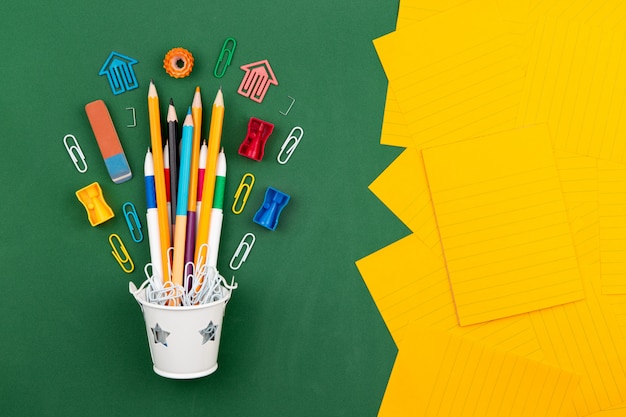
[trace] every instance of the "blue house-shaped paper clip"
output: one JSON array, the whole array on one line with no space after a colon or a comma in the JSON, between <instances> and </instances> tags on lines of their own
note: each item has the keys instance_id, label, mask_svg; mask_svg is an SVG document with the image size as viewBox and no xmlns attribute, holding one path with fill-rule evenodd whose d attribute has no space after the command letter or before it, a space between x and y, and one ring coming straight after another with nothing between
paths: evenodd
<instances>
[{"instance_id":1,"label":"blue house-shaped paper clip","mask_svg":"<svg viewBox=\"0 0 626 417\"><path fill-rule=\"evenodd\" d=\"M117 95L126 91L138 88L138 82L135 76L132 66L139 61L136 60L116 52L111 52L111 53L100 70L99 75L106 75L108 79L111 89L114 95Z\"/></svg>"}]
</instances>

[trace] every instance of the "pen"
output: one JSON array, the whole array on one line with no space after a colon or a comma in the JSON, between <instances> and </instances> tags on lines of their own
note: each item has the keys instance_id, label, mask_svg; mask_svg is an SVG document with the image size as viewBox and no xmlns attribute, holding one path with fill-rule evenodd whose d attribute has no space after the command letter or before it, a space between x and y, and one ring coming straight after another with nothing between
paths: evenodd
<instances>
[{"instance_id":1,"label":"pen","mask_svg":"<svg viewBox=\"0 0 626 417\"><path fill-rule=\"evenodd\" d=\"M145 156L144 169L144 176L146 192L147 209L146 216L147 227L149 243L150 255L152 265L153 279L156 289L162 288L163 281L162 264L160 242L160 236L158 224L158 219L154 173L153 157L149 148Z\"/></svg>"},{"instance_id":2,"label":"pen","mask_svg":"<svg viewBox=\"0 0 626 417\"><path fill-rule=\"evenodd\" d=\"M216 174L214 198L211 216L211 220L208 243L209 247L208 258L208 266L217 267L217 262L222 225L223 217L223 205L226 174L226 158L222 147L222 149L218 156L216 167Z\"/></svg>"}]
</instances>

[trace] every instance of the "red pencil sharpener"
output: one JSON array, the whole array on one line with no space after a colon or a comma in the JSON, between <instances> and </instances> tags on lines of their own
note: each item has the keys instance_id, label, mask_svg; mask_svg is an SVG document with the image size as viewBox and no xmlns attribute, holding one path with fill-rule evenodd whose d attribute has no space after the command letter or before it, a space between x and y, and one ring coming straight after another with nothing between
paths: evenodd
<instances>
[{"instance_id":1,"label":"red pencil sharpener","mask_svg":"<svg viewBox=\"0 0 626 417\"><path fill-rule=\"evenodd\" d=\"M264 151L265 145L274 128L274 124L252 117L248 124L248 128L246 137L239 147L238 153L243 156L257 161L261 161L264 155Z\"/></svg>"}]
</instances>

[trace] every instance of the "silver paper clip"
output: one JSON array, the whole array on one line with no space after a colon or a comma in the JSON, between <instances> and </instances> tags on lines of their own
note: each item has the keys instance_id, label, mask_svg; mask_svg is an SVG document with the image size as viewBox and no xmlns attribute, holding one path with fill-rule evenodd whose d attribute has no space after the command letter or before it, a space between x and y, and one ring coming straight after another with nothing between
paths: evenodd
<instances>
[{"instance_id":1,"label":"silver paper clip","mask_svg":"<svg viewBox=\"0 0 626 417\"><path fill-rule=\"evenodd\" d=\"M303 136L303 130L300 126L295 126L291 131L286 139L282 145L279 153L277 157L278 164L286 164L290 158L295 149L298 145ZM283 159L281 159L281 155L283 155L283 153L287 156ZM298 135L294 134L299 131Z\"/></svg>"},{"instance_id":2,"label":"silver paper clip","mask_svg":"<svg viewBox=\"0 0 626 417\"><path fill-rule=\"evenodd\" d=\"M250 173L247 173L243 175L238 188L235 193L232 208L232 212L235 214L239 214L243 212L245 206L255 181L254 175ZM237 208L238 202L240 207ZM248 183L247 179L250 179ZM244 192L242 197L242 192Z\"/></svg>"},{"instance_id":3,"label":"silver paper clip","mask_svg":"<svg viewBox=\"0 0 626 417\"><path fill-rule=\"evenodd\" d=\"M133 124L128 125L125 127L131 128L136 127L136 111L134 107L127 107L126 110L130 110L132 112Z\"/></svg>"},{"instance_id":4,"label":"silver paper clip","mask_svg":"<svg viewBox=\"0 0 626 417\"><path fill-rule=\"evenodd\" d=\"M130 202L126 202L122 207L125 219L132 238L137 244L143 240L143 236L141 224L134 204Z\"/></svg>"},{"instance_id":5,"label":"silver paper clip","mask_svg":"<svg viewBox=\"0 0 626 417\"><path fill-rule=\"evenodd\" d=\"M119 235L115 234L111 234L109 237L109 243L113 249L112 254L124 272L129 273L133 272L134 268L134 264L130 256ZM117 239L117 244L113 241Z\"/></svg>"},{"instance_id":6,"label":"silver paper clip","mask_svg":"<svg viewBox=\"0 0 626 417\"><path fill-rule=\"evenodd\" d=\"M232 258L229 265L232 270L238 270L241 266L246 260L254 244L255 240L255 235L252 233L246 233L243 237ZM235 265L232 264L239 258L239 262ZM241 252L245 249L244 253L242 255Z\"/></svg>"},{"instance_id":7,"label":"silver paper clip","mask_svg":"<svg viewBox=\"0 0 626 417\"><path fill-rule=\"evenodd\" d=\"M81 173L85 173L88 169L85 157L81 149L75 136L71 134L66 134L63 141L67 151L71 158L77 170ZM68 140L72 142L74 143L68 143Z\"/></svg>"},{"instance_id":8,"label":"silver paper clip","mask_svg":"<svg viewBox=\"0 0 626 417\"><path fill-rule=\"evenodd\" d=\"M236 47L236 43L235 39L228 37L225 41L222 48L214 69L214 76L217 78L222 78L230 65ZM223 62L222 70L218 74L219 68ZM229 43L232 43L232 47L229 48ZM226 55L226 60L223 59Z\"/></svg>"},{"instance_id":9,"label":"silver paper clip","mask_svg":"<svg viewBox=\"0 0 626 417\"><path fill-rule=\"evenodd\" d=\"M292 107L295 102L295 99L293 97L289 96L288 96L292 101L288 108L285 112L279 110L279 113L286 116L288 114Z\"/></svg>"}]
</instances>

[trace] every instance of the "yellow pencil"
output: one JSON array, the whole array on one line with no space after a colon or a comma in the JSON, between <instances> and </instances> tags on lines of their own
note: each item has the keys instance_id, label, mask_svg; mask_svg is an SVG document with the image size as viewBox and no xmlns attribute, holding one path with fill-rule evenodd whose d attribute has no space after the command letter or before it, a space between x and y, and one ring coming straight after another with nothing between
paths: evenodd
<instances>
[{"instance_id":1,"label":"yellow pencil","mask_svg":"<svg viewBox=\"0 0 626 417\"><path fill-rule=\"evenodd\" d=\"M212 112L209 130L207 160L204 183L202 190L202 197L203 201L212 203L215 189L216 167L220 148L224 111L224 104L222 91L220 87L217 93L212 108ZM201 210L199 219L196 240L195 258L197 259L200 249L203 244L208 244L209 230L211 213L211 209ZM204 253L203 257L205 261L208 253Z\"/></svg>"},{"instance_id":2,"label":"yellow pencil","mask_svg":"<svg viewBox=\"0 0 626 417\"><path fill-rule=\"evenodd\" d=\"M187 210L190 212L196 212L197 196L198 169L199 163L199 155L201 144L201 133L202 111L202 104L200 90L199 86L196 88L191 108L194 128L193 133L193 140L192 151L191 168L189 186L189 193Z\"/></svg>"},{"instance_id":3,"label":"yellow pencil","mask_svg":"<svg viewBox=\"0 0 626 417\"><path fill-rule=\"evenodd\" d=\"M156 88L151 79L148 92L148 107L150 126L151 143L153 155L155 186L156 190L157 210L162 258L163 282L170 280L168 272L168 250L170 243L169 223L167 205L163 158L163 147L161 133L161 126L159 104Z\"/></svg>"}]
</instances>

